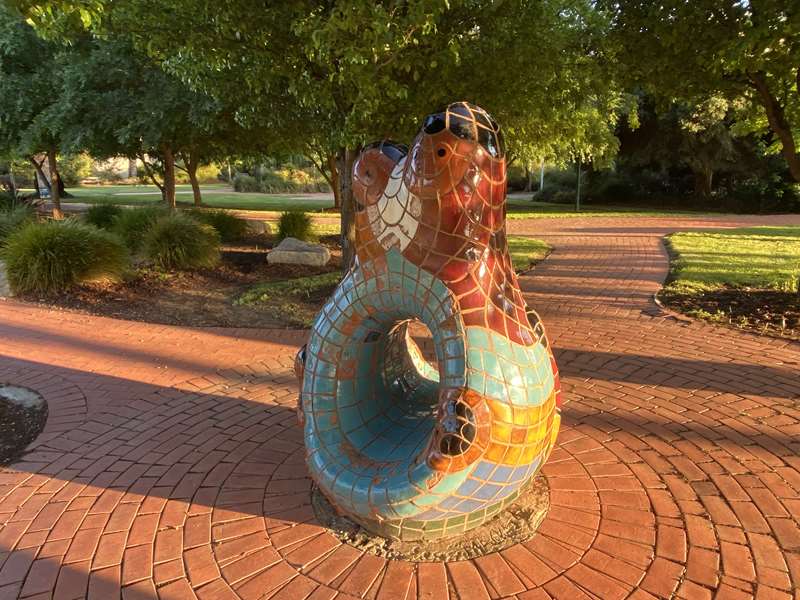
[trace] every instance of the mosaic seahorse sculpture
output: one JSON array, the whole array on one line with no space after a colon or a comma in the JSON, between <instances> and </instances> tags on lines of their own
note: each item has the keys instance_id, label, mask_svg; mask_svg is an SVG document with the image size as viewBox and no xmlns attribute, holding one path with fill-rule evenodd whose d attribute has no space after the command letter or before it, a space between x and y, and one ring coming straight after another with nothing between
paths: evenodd
<instances>
[{"instance_id":1,"label":"mosaic seahorse sculpture","mask_svg":"<svg viewBox=\"0 0 800 600\"><path fill-rule=\"evenodd\" d=\"M508 505L540 469L553 447L560 425L560 385L556 366L543 326L534 312L527 311L509 255L505 230L506 165L499 125L482 109L461 101L428 116L410 148L386 141L367 146L354 164L353 183L356 200L356 262L315 320L307 346L300 353L296 364L301 383L300 409L310 473L335 508L381 536L402 540L433 539L457 535L483 523ZM408 332L407 323L414 318L427 325L432 335L437 367L427 362Z\"/></svg>"}]
</instances>

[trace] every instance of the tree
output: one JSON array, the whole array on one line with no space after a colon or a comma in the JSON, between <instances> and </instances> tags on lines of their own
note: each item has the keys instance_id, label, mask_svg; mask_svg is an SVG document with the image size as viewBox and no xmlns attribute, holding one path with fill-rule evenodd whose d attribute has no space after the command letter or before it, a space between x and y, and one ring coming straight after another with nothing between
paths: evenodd
<instances>
[{"instance_id":1,"label":"tree","mask_svg":"<svg viewBox=\"0 0 800 600\"><path fill-rule=\"evenodd\" d=\"M626 50L620 55L630 85L639 84L668 103L677 98L694 101L720 96L734 102L745 101L751 106L750 118L759 121L774 136L776 148L781 152L795 181L800 181L800 157L797 146L800 123L800 11L784 0L694 0L690 2L683 0L605 0L600 4L608 13L613 23L612 38L617 46Z\"/></svg>"},{"instance_id":2,"label":"tree","mask_svg":"<svg viewBox=\"0 0 800 600\"><path fill-rule=\"evenodd\" d=\"M57 45L40 39L32 28L0 3L0 153L23 156L32 164L42 180L50 186L54 218L62 218L62 213L60 200L64 190L58 169L57 154L62 141L63 123L60 118L62 100L58 92L61 86L61 71L57 67L60 49ZM49 181L45 175L43 166L46 161L50 175Z\"/></svg>"},{"instance_id":3,"label":"tree","mask_svg":"<svg viewBox=\"0 0 800 600\"><path fill-rule=\"evenodd\" d=\"M176 167L185 169L193 186L195 203L200 205L201 197L196 172L200 163L221 150L226 141L230 142L234 135L228 128L235 129L235 124L223 112L220 104L208 95L190 90L185 84L159 67L152 59L136 49L127 41L114 38L103 39L83 37L74 42L68 62L63 66L63 95L70 100L64 116L66 146L71 150L87 149L95 156L123 155L141 160L146 174L161 192L164 202L172 209L176 207L175 186Z\"/></svg>"},{"instance_id":4,"label":"tree","mask_svg":"<svg viewBox=\"0 0 800 600\"><path fill-rule=\"evenodd\" d=\"M58 37L87 24L94 32L125 35L196 89L206 91L257 120L291 150L308 153L311 146L319 164L329 165L342 215L345 253L353 236L350 173L358 149L364 142L383 137L410 138L424 115L454 100L465 99L485 107L504 127L512 156L527 160L612 154L617 146L611 130L621 103L603 43L605 21L589 0L507 0L503 2L465 0L437 3L421 0L398 3L367 0L274 2L255 9L247 0L211 3L194 0L166 0L155 9L147 0L86 0L82 2L17 0L16 4L47 34Z\"/></svg>"}]
</instances>

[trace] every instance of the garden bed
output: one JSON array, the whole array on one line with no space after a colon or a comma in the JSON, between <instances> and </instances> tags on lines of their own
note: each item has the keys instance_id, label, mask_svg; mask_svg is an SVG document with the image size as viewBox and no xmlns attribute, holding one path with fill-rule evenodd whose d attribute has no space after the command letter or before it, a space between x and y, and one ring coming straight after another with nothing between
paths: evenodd
<instances>
[{"instance_id":1,"label":"garden bed","mask_svg":"<svg viewBox=\"0 0 800 600\"><path fill-rule=\"evenodd\" d=\"M325 298L320 301L319 294L305 295L295 299L294 304L301 317L291 313L283 297L268 298L256 305L236 301L255 286L276 282L301 281L308 277L340 272L341 253L332 248L332 261L324 267L313 267L301 265L269 265L266 261L267 249L249 246L227 246L223 248L221 263L217 267L187 271L168 272L146 268L139 269L123 282L86 284L57 295L45 297L23 296L22 300L45 304L52 307L117 318L163 324L189 326L209 326L245 328L307 327L307 320L301 316L316 312ZM321 291L326 298L335 285L335 281L327 291Z\"/></svg>"},{"instance_id":2,"label":"garden bed","mask_svg":"<svg viewBox=\"0 0 800 600\"><path fill-rule=\"evenodd\" d=\"M332 259L324 268L299 265L269 265L265 259L273 241L262 235L254 235L239 244L224 246L219 266L188 271L169 271L141 266L121 282L84 284L55 295L39 296L32 294L22 295L19 299L46 305L53 308L129 320L181 326L246 328L308 328L338 283L341 271L341 252L338 235L326 232L317 239L331 251ZM550 247L540 240L519 236L509 236L509 247L515 267L519 270L527 270L550 253Z\"/></svg>"},{"instance_id":3,"label":"garden bed","mask_svg":"<svg viewBox=\"0 0 800 600\"><path fill-rule=\"evenodd\" d=\"M34 391L14 386L6 385L0 382L0 441L0 465L6 465L21 455L24 450L39 434L44 428L48 414L47 404L41 396Z\"/></svg>"},{"instance_id":4,"label":"garden bed","mask_svg":"<svg viewBox=\"0 0 800 600\"><path fill-rule=\"evenodd\" d=\"M692 317L764 335L800 340L800 295L796 291L800 274L800 227L759 227L750 228L674 234L668 238L667 245L671 258L670 276L658 299L666 306Z\"/></svg>"},{"instance_id":5,"label":"garden bed","mask_svg":"<svg viewBox=\"0 0 800 600\"><path fill-rule=\"evenodd\" d=\"M667 291L661 293L659 298L669 308L693 317L762 334L800 340L800 294L766 289L734 288L729 287L704 292L690 293L671 293Z\"/></svg>"}]
</instances>

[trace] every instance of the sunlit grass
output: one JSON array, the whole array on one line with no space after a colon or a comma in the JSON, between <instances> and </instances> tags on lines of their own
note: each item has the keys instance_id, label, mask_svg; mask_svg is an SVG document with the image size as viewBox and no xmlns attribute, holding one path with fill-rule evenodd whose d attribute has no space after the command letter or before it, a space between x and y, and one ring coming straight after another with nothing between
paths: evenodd
<instances>
[{"instance_id":1,"label":"sunlit grass","mask_svg":"<svg viewBox=\"0 0 800 600\"><path fill-rule=\"evenodd\" d=\"M218 208L278 212L289 210L322 211L333 207L332 195L326 196L298 194L235 193L227 184L202 184L204 206ZM701 211L680 211L661 209L645 209L630 207L587 205L581 212L576 212L573 205L532 201L529 196L515 196L507 198L508 219L541 218L607 217L649 217L709 214ZM64 199L64 203L105 203L121 205L142 205L160 203L160 191L153 185L103 185L99 186L78 186L67 190L75 197ZM179 205L192 205L193 199L190 185L176 185L177 201Z\"/></svg>"},{"instance_id":2,"label":"sunlit grass","mask_svg":"<svg viewBox=\"0 0 800 600\"><path fill-rule=\"evenodd\" d=\"M668 291L683 293L707 291L726 286L771 289L791 291L796 289L800 270L800 227L756 227L714 231L677 233L668 237L668 244L674 256L671 268L671 281L667 287Z\"/></svg>"},{"instance_id":3,"label":"sunlit grass","mask_svg":"<svg viewBox=\"0 0 800 600\"><path fill-rule=\"evenodd\" d=\"M585 206L581 211L576 211L574 205L568 204L561 204L533 201L523 198L516 197L507 199L507 218L512 219L539 218L566 218L589 217L655 217L678 216L696 216L700 214L712 214L704 211L684 211L664 209L645 209L633 207L604 206L592 205Z\"/></svg>"},{"instance_id":4,"label":"sunlit grass","mask_svg":"<svg viewBox=\"0 0 800 600\"><path fill-rule=\"evenodd\" d=\"M232 191L229 186L221 184L202 185L204 206L229 209L271 211L299 210L312 211L319 211L333 206L333 201L323 197L304 195L248 193ZM121 205L146 205L161 203L160 191L153 185L110 185L108 186L79 186L68 190L74 197L63 199L64 203L110 204ZM177 185L176 190L176 200L179 205L190 206L194 204L190 185Z\"/></svg>"},{"instance_id":5,"label":"sunlit grass","mask_svg":"<svg viewBox=\"0 0 800 600\"><path fill-rule=\"evenodd\" d=\"M513 266L516 271L520 271L528 269L534 264L545 258L549 254L551 247L544 241L532 238L521 236L508 236L508 244Z\"/></svg>"}]
</instances>

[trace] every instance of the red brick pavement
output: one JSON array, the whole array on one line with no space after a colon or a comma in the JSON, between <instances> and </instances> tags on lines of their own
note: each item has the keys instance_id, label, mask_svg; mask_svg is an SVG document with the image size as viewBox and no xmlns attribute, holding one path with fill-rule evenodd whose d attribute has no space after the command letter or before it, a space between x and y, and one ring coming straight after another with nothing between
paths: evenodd
<instances>
[{"instance_id":1,"label":"red brick pavement","mask_svg":"<svg viewBox=\"0 0 800 600\"><path fill-rule=\"evenodd\" d=\"M0 303L0 381L35 388L47 398L51 417L24 460L0 471L0 598L201 599L461 598L573 599L586 598L800 598L800 346L671 317L658 311L651 298L666 274L666 257L659 238L668 231L692 227L800 221L777 217L737 219L577 219L513 221L512 232L534 234L553 242L555 253L521 283L551 331L566 390L565 418L558 446L544 471L551 488L551 510L534 539L480 559L442 564L387 561L341 544L313 521L301 436L292 409L297 394L291 361L303 332L174 328L76 315L8 302Z\"/></svg>"}]
</instances>

